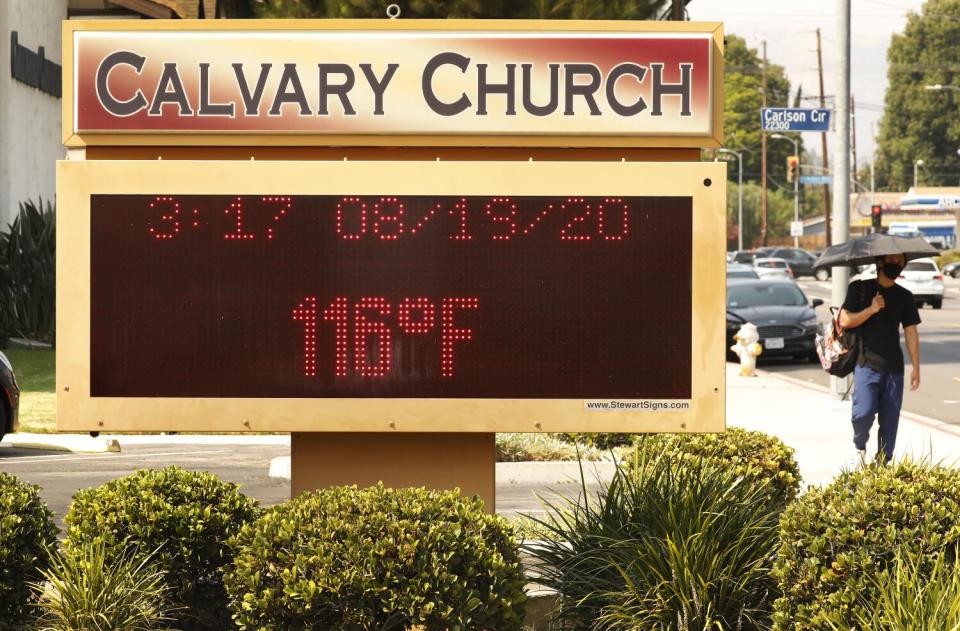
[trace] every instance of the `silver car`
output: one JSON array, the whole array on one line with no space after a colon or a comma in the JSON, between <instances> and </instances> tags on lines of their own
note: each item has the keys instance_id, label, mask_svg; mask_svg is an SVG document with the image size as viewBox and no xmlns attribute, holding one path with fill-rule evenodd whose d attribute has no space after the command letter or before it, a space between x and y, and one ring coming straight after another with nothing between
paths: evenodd
<instances>
[{"instance_id":1,"label":"silver car","mask_svg":"<svg viewBox=\"0 0 960 631\"><path fill-rule=\"evenodd\" d=\"M773 279L780 278L790 280L794 280L794 274L788 263L782 258L769 257L765 258L756 258L753 263L753 268L760 279Z\"/></svg>"}]
</instances>

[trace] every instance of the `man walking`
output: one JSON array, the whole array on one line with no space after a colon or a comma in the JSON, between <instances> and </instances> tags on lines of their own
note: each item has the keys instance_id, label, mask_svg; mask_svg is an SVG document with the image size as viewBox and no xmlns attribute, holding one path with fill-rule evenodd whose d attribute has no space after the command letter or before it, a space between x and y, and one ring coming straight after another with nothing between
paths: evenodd
<instances>
[{"instance_id":1,"label":"man walking","mask_svg":"<svg viewBox=\"0 0 960 631\"><path fill-rule=\"evenodd\" d=\"M856 281L850 285L840 315L840 326L846 329L858 329L863 343L863 351L854 371L854 386L852 411L853 439L856 451L855 462L865 462L869 433L875 417L878 417L878 457L882 453L886 464L892 460L895 446L904 389L904 359L900 344L899 330L902 325L912 366L910 381L911 390L916 390L920 383L920 350L917 326L921 321L912 292L895 283L905 265L905 257L901 254L876 257L877 279Z\"/></svg>"}]
</instances>

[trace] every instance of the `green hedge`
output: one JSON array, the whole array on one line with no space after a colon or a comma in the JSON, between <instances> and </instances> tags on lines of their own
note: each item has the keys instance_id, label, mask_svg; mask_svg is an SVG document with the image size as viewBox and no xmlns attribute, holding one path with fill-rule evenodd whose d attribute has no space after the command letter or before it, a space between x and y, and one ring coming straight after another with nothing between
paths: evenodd
<instances>
[{"instance_id":1,"label":"green hedge","mask_svg":"<svg viewBox=\"0 0 960 631\"><path fill-rule=\"evenodd\" d=\"M224 575L234 619L241 629L369 629L399 631L418 624L429 630L508 630L521 628L526 598L523 591L525 581L511 527L503 518L485 513L480 498L464 499L456 492L436 492L418 488L389 490L381 484L371 488L339 487L306 494L266 512L258 521L245 527L233 542L234 560Z\"/></svg>"},{"instance_id":2,"label":"green hedge","mask_svg":"<svg viewBox=\"0 0 960 631\"><path fill-rule=\"evenodd\" d=\"M49 551L55 549L57 532L52 515L40 497L39 487L22 482L10 474L0 472L0 628L18 626L34 613L29 583L41 580L41 572L49 566Z\"/></svg>"},{"instance_id":3,"label":"green hedge","mask_svg":"<svg viewBox=\"0 0 960 631\"><path fill-rule=\"evenodd\" d=\"M785 505L795 500L799 492L801 479L799 467L794 457L795 451L778 438L761 432L729 427L723 434L651 434L639 435L635 442L635 451L627 454L626 464L633 462L639 453L653 455L668 454L683 457L703 458L730 470L747 481L769 481L769 497L773 502Z\"/></svg>"},{"instance_id":4,"label":"green hedge","mask_svg":"<svg viewBox=\"0 0 960 631\"><path fill-rule=\"evenodd\" d=\"M157 470L141 470L98 487L77 492L65 520L68 527L67 549L102 540L106 545L108 562L132 546L141 558L152 553L155 564L165 572L165 579L172 589L174 605L183 608L181 618L189 623L188 628L219 628L229 626L229 617L221 570L232 558L227 541L258 516L257 502L239 492L237 485L225 482L210 473L188 471L175 467Z\"/></svg>"},{"instance_id":5,"label":"green hedge","mask_svg":"<svg viewBox=\"0 0 960 631\"><path fill-rule=\"evenodd\" d=\"M781 542L774 573L783 593L775 605L775 629L797 631L827 629L832 619L851 620L863 601L875 602L878 596L877 585L870 579L891 568L898 553L933 560L937 553L954 548L960 540L960 470L913 461L903 461L887 467L874 465L842 474L826 488L810 490L783 513L780 526Z\"/></svg>"}]
</instances>

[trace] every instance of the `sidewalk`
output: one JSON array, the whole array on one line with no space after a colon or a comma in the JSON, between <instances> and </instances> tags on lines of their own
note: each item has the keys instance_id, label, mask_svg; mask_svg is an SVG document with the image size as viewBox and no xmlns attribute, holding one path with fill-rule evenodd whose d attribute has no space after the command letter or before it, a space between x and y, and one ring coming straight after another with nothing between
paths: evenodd
<instances>
[{"instance_id":1,"label":"sidewalk","mask_svg":"<svg viewBox=\"0 0 960 631\"><path fill-rule=\"evenodd\" d=\"M795 450L804 485L824 485L848 465L853 452L850 401L839 402L824 388L779 375L759 371L759 377L747 378L738 376L739 366L727 363L727 425L776 435ZM950 425L931 419L906 413L901 416L896 451L896 458L909 454L916 456L932 455L934 461L954 465L960 462L960 425ZM876 425L868 446L868 457L876 453ZM904 397L908 406L910 396L908 391Z\"/></svg>"}]
</instances>

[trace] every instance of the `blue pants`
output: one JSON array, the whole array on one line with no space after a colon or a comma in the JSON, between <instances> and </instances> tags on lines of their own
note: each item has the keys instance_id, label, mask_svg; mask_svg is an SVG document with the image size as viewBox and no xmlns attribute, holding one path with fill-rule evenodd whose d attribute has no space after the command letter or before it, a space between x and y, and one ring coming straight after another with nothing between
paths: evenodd
<instances>
[{"instance_id":1,"label":"blue pants","mask_svg":"<svg viewBox=\"0 0 960 631\"><path fill-rule=\"evenodd\" d=\"M854 387L852 403L852 422L854 434L854 443L857 449L865 451L874 419L878 416L878 453L882 450L885 454L886 462L890 462L893 457L903 396L904 375L875 370L869 367L857 365L854 371Z\"/></svg>"}]
</instances>

